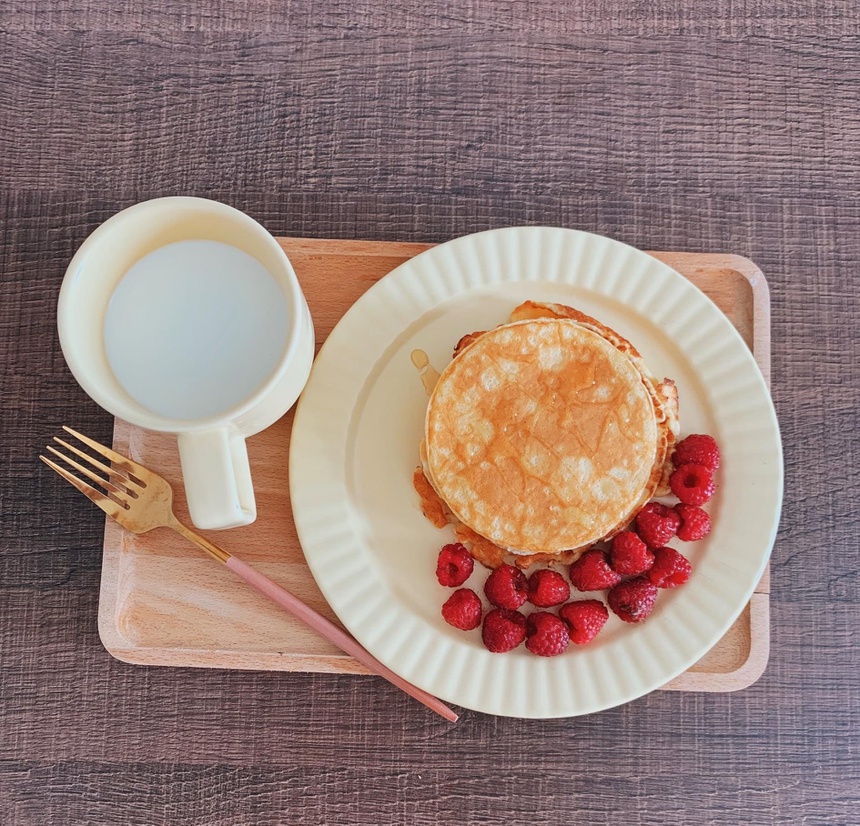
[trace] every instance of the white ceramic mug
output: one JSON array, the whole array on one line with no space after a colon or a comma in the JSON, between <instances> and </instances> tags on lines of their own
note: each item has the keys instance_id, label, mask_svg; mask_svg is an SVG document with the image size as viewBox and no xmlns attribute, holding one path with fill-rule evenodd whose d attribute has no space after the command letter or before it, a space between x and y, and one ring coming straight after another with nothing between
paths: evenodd
<instances>
[{"instance_id":1,"label":"white ceramic mug","mask_svg":"<svg viewBox=\"0 0 860 826\"><path fill-rule=\"evenodd\" d=\"M232 207L206 199L170 196L137 204L110 218L86 239L69 265L59 294L58 325L62 351L75 378L96 402L117 417L149 430L176 433L191 519L198 528L217 529L250 524L257 516L245 438L273 424L295 403L309 376L314 350L314 330L308 307L290 262L278 243L259 223ZM261 263L282 290L288 321L279 360L267 378L236 405L205 418L171 418L152 411L130 395L120 383L110 365L105 343L105 319L113 293L128 270L145 256L169 244L191 240L218 241L243 251Z\"/></svg>"}]
</instances>

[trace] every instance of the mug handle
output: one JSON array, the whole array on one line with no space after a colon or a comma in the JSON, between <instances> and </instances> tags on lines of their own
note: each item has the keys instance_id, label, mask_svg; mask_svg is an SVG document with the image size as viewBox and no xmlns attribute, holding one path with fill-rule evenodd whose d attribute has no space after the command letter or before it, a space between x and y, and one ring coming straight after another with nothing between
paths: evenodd
<instances>
[{"instance_id":1,"label":"mug handle","mask_svg":"<svg viewBox=\"0 0 860 826\"><path fill-rule=\"evenodd\" d=\"M206 431L182 433L178 435L178 444L187 500L192 522L198 529L223 529L251 524L256 518L256 506L245 439L235 428L220 428Z\"/></svg>"}]
</instances>

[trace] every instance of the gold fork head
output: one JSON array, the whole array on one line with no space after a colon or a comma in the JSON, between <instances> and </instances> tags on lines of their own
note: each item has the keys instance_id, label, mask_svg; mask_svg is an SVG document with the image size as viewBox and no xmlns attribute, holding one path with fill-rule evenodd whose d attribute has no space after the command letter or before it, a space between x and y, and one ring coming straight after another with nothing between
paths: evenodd
<instances>
[{"instance_id":1,"label":"gold fork head","mask_svg":"<svg viewBox=\"0 0 860 826\"><path fill-rule=\"evenodd\" d=\"M39 458L125 528L136 533L144 533L157 527L170 526L176 521L172 509L173 492L169 483L162 477L130 459L64 425L63 430L106 460L101 461L67 441L54 436L54 441L61 449L49 444L46 449L61 461L55 461L42 454ZM73 458L83 459L87 466Z\"/></svg>"}]
</instances>

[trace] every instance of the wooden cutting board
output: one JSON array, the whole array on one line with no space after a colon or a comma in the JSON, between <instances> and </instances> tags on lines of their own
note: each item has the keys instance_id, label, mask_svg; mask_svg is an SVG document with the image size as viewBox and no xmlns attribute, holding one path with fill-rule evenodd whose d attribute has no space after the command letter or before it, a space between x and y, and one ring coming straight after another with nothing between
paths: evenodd
<instances>
[{"instance_id":1,"label":"wooden cutting board","mask_svg":"<svg viewBox=\"0 0 860 826\"><path fill-rule=\"evenodd\" d=\"M136 664L367 674L366 669L284 613L170 531L158 530L140 537L124 532L116 523L106 519L98 628L106 649L120 660ZM289 440L293 417L291 412L272 427L247 442L259 511L256 524L217 534L218 541L332 619L336 619L318 589L305 562L293 522L288 491ZM294 266L311 309L319 348L342 315L370 286L401 263L432 246L426 244L281 238L280 242ZM770 315L768 287L763 275L751 261L736 255L654 252L654 256L683 274L713 299L748 343L767 382L770 375ZM766 572L748 606L720 642L688 671L667 685L665 689L695 691L734 691L752 684L763 672L769 656L769 576ZM142 430L117 419L113 448L162 474L175 486L179 518L187 517L175 438Z\"/></svg>"}]
</instances>

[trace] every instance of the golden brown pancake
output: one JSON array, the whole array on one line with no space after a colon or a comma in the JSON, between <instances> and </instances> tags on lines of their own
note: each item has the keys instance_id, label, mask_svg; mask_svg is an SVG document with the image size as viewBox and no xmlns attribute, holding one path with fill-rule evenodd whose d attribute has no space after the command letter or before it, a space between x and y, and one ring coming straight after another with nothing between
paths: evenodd
<instances>
[{"instance_id":1,"label":"golden brown pancake","mask_svg":"<svg viewBox=\"0 0 860 826\"><path fill-rule=\"evenodd\" d=\"M528 302L515 310L513 318L523 319L485 333L471 334L459 342L454 360L441 376L428 405L426 428L426 476L416 471L416 489L422 483L422 507L436 525L448 518L471 544L551 559L564 552L564 557L623 528L641 504L652 496L662 480L665 460L677 429L676 400L671 383L658 384L646 370L636 349L613 331L571 308Z\"/></svg>"},{"instance_id":2,"label":"golden brown pancake","mask_svg":"<svg viewBox=\"0 0 860 826\"><path fill-rule=\"evenodd\" d=\"M534 553L556 553L594 542L613 530L641 500L656 460L657 430L652 400L631 360L600 335L570 319L544 318L506 324L481 336L464 349L440 377L429 403L425 434L429 476L436 491L462 523L500 547Z\"/></svg>"},{"instance_id":3,"label":"golden brown pancake","mask_svg":"<svg viewBox=\"0 0 860 826\"><path fill-rule=\"evenodd\" d=\"M421 446L422 464L412 478L425 514L438 528L449 522L477 560L492 568L511 561L523 568L537 562L571 562L594 541L609 538L625 527L640 507L666 485L668 458L678 432L677 392L672 381L657 382L634 347L614 331L589 316L564 305L527 302L514 309L509 325L464 336L454 349L454 360L439 378L428 406L425 439Z\"/></svg>"}]
</instances>

